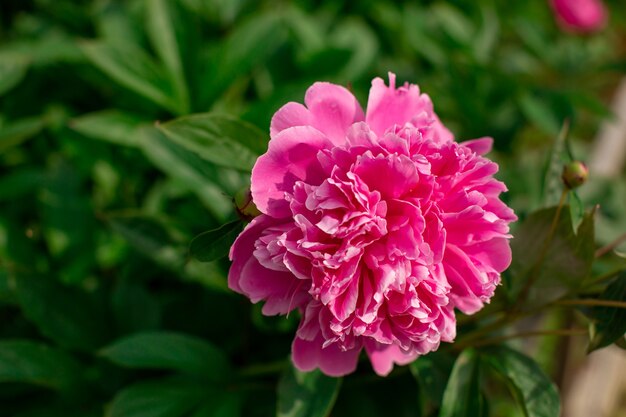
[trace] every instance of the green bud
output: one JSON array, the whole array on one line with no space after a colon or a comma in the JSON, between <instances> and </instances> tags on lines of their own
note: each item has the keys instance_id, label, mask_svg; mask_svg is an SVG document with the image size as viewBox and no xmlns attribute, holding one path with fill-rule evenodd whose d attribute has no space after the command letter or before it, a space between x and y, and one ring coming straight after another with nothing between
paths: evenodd
<instances>
[{"instance_id":1,"label":"green bud","mask_svg":"<svg viewBox=\"0 0 626 417\"><path fill-rule=\"evenodd\" d=\"M569 189L574 189L580 186L587 180L589 172L588 169L584 163L580 161L574 161L565 165L563 169L562 175L562 179L565 185Z\"/></svg>"},{"instance_id":2,"label":"green bud","mask_svg":"<svg viewBox=\"0 0 626 417\"><path fill-rule=\"evenodd\" d=\"M245 188L238 191L234 197L233 202L237 211L238 215L244 220L249 222L254 218L262 214L258 209L254 203L252 197L251 193L250 188Z\"/></svg>"}]
</instances>

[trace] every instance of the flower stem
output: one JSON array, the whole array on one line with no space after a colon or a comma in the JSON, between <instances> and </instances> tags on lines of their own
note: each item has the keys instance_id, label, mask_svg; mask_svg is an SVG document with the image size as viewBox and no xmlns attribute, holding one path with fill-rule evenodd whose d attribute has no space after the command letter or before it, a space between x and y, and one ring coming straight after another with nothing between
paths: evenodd
<instances>
[{"instance_id":1,"label":"flower stem","mask_svg":"<svg viewBox=\"0 0 626 417\"><path fill-rule=\"evenodd\" d=\"M561 305L584 306L589 306L608 307L621 308L626 309L626 302L622 301L613 300L591 299L568 299L564 300L559 300L552 303L555 305Z\"/></svg>"},{"instance_id":2,"label":"flower stem","mask_svg":"<svg viewBox=\"0 0 626 417\"><path fill-rule=\"evenodd\" d=\"M543 330L523 332L514 334L495 337L474 343L472 347L477 347L491 345L500 343L508 340L522 338L544 336L564 336L581 335L589 333L586 329L557 329L555 330Z\"/></svg>"},{"instance_id":3,"label":"flower stem","mask_svg":"<svg viewBox=\"0 0 626 417\"><path fill-rule=\"evenodd\" d=\"M595 253L595 257L597 258L601 257L616 248L622 243L626 241L626 232L618 237L613 241L605 246L598 249Z\"/></svg>"}]
</instances>

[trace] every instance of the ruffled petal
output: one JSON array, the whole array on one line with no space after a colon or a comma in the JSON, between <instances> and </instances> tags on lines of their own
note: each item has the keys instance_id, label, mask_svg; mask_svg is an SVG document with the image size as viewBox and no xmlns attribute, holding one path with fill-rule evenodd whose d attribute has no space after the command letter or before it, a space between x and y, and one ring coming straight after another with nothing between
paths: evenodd
<instances>
[{"instance_id":1,"label":"ruffled petal","mask_svg":"<svg viewBox=\"0 0 626 417\"><path fill-rule=\"evenodd\" d=\"M251 191L255 205L262 212L278 218L291 216L289 204L285 198L286 193L292 193L295 181L302 180L308 183L320 183L325 177L316 155L320 150L330 148L332 145L325 135L313 128L308 126L300 127L292 127L282 131L269 142L268 151L258 159L252 171Z\"/></svg>"},{"instance_id":2,"label":"ruffled petal","mask_svg":"<svg viewBox=\"0 0 626 417\"><path fill-rule=\"evenodd\" d=\"M397 344L382 344L372 340L368 340L365 344L365 349L370 359L373 368L376 373L381 376L387 376L393 369L394 364L405 365L414 361L418 355L417 351L404 352Z\"/></svg>"},{"instance_id":3,"label":"ruffled petal","mask_svg":"<svg viewBox=\"0 0 626 417\"><path fill-rule=\"evenodd\" d=\"M361 348L360 346L344 351L335 343L323 348L324 339L320 331L317 336L312 340L305 340L296 336L292 344L292 360L296 368L302 371L310 371L318 368L325 374L329 376L340 377L351 373L355 371L357 366L358 358Z\"/></svg>"}]
</instances>

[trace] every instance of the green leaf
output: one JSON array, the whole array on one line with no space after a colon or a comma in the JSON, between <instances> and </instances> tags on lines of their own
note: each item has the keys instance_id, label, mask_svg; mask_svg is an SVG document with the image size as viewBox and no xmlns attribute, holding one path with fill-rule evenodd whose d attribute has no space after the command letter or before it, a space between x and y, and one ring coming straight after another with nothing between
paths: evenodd
<instances>
[{"instance_id":1,"label":"green leaf","mask_svg":"<svg viewBox=\"0 0 626 417\"><path fill-rule=\"evenodd\" d=\"M534 360L512 349L503 346L496 348L489 349L482 359L506 380L514 395L522 407L526 417L558 417L560 413L560 406L559 395L556 387L545 374Z\"/></svg>"},{"instance_id":2,"label":"green leaf","mask_svg":"<svg viewBox=\"0 0 626 417\"><path fill-rule=\"evenodd\" d=\"M557 135L561 124L553 109L542 100L528 93L525 93L520 96L518 101L522 111L529 121L549 135Z\"/></svg>"},{"instance_id":3,"label":"green leaf","mask_svg":"<svg viewBox=\"0 0 626 417\"><path fill-rule=\"evenodd\" d=\"M0 154L8 149L19 145L40 133L45 126L46 122L43 117L34 117L28 118L20 119L8 125L0 125Z\"/></svg>"},{"instance_id":4,"label":"green leaf","mask_svg":"<svg viewBox=\"0 0 626 417\"><path fill-rule=\"evenodd\" d=\"M626 309L622 308L601 306L593 307L591 312L590 335L590 340L588 352L607 346L623 338L626 331ZM626 271L622 271L617 278L606 289L600 296L598 300L606 300L626 302Z\"/></svg>"},{"instance_id":5,"label":"green leaf","mask_svg":"<svg viewBox=\"0 0 626 417\"><path fill-rule=\"evenodd\" d=\"M438 20L442 29L453 39L461 45L465 45L469 44L476 39L474 35L476 31L471 22L460 10L446 3L440 2L434 5L431 9L431 12L434 18Z\"/></svg>"},{"instance_id":6,"label":"green leaf","mask_svg":"<svg viewBox=\"0 0 626 417\"><path fill-rule=\"evenodd\" d=\"M179 43L176 36L174 20L173 19L173 3L162 0L148 0L147 4L148 20L147 25L148 33L154 49L165 66L169 75L176 96L177 106L179 113L184 114L188 113L190 109L189 93L186 82Z\"/></svg>"},{"instance_id":7,"label":"green leaf","mask_svg":"<svg viewBox=\"0 0 626 417\"><path fill-rule=\"evenodd\" d=\"M311 372L301 372L290 365L283 374L278 385L278 398L277 417L324 417L329 416L331 412L338 395L342 379L329 377L323 374L318 369Z\"/></svg>"},{"instance_id":8,"label":"green leaf","mask_svg":"<svg viewBox=\"0 0 626 417\"><path fill-rule=\"evenodd\" d=\"M133 368L149 368L175 370L185 373L203 376L212 381L225 381L229 375L228 360L220 350L204 340L187 335L168 332L144 332L126 337L101 350L100 354L113 362L122 366Z\"/></svg>"},{"instance_id":9,"label":"green leaf","mask_svg":"<svg viewBox=\"0 0 626 417\"><path fill-rule=\"evenodd\" d=\"M379 44L376 35L366 23L359 19L346 19L333 33L331 37L334 45L350 49L352 53L350 59L347 63L337 74L337 78L349 82L360 78L371 69L376 59L379 48Z\"/></svg>"},{"instance_id":10,"label":"green leaf","mask_svg":"<svg viewBox=\"0 0 626 417\"><path fill-rule=\"evenodd\" d=\"M139 383L125 389L115 396L104 417L182 417L189 414L207 394L207 388L195 381L189 381L177 379L167 379L162 381Z\"/></svg>"},{"instance_id":11,"label":"green leaf","mask_svg":"<svg viewBox=\"0 0 626 417\"><path fill-rule=\"evenodd\" d=\"M242 222L238 220L226 224L217 229L211 230L203 233L195 237L190 244L190 255L202 262L211 262L227 256L230 248L242 229Z\"/></svg>"},{"instance_id":12,"label":"green leaf","mask_svg":"<svg viewBox=\"0 0 626 417\"><path fill-rule=\"evenodd\" d=\"M423 391L424 397L437 408L441 406L444 393L446 386L453 364L444 354L437 352L434 352L420 357L410 364L411 371L415 378L418 382L420 390Z\"/></svg>"},{"instance_id":13,"label":"green leaf","mask_svg":"<svg viewBox=\"0 0 626 417\"><path fill-rule=\"evenodd\" d=\"M557 205L564 187L561 177L564 164L569 162L566 149L566 141L569 129L569 123L565 122L562 127L554 142L551 150L549 159L547 160L543 175L542 192L543 205L546 207Z\"/></svg>"},{"instance_id":14,"label":"green leaf","mask_svg":"<svg viewBox=\"0 0 626 417\"><path fill-rule=\"evenodd\" d=\"M67 391L75 388L80 379L80 367L71 357L62 351L32 341L4 340L0 343L0 382L15 382L31 384L62 391Z\"/></svg>"},{"instance_id":15,"label":"green leaf","mask_svg":"<svg viewBox=\"0 0 626 417\"><path fill-rule=\"evenodd\" d=\"M26 167L28 168L15 169L1 177L0 178L0 201L10 201L33 193L42 183L44 176L43 172L33 167Z\"/></svg>"},{"instance_id":16,"label":"green leaf","mask_svg":"<svg viewBox=\"0 0 626 417\"><path fill-rule=\"evenodd\" d=\"M25 76L29 65L28 60L23 55L19 54L4 53L0 55L0 96L3 95L21 82Z\"/></svg>"},{"instance_id":17,"label":"green leaf","mask_svg":"<svg viewBox=\"0 0 626 417\"><path fill-rule=\"evenodd\" d=\"M230 35L222 44L217 52L211 56L210 63L207 67L210 72L203 81L203 107L205 108L221 95L233 82L256 66L266 61L286 39L286 32L283 15L274 10L263 14L256 14L238 24Z\"/></svg>"},{"instance_id":18,"label":"green leaf","mask_svg":"<svg viewBox=\"0 0 626 417\"><path fill-rule=\"evenodd\" d=\"M558 299L571 291L575 291L590 274L595 251L594 221L595 209L585 215L576 233L573 231L569 206L563 206L551 242L545 251L545 256L541 256L556 213L556 208L545 209L532 213L514 232L515 239L511 242L513 258L510 270L511 278L511 299L515 300L531 279L532 285L527 295L525 309L533 308ZM536 264L541 261L541 265L537 268Z\"/></svg>"},{"instance_id":19,"label":"green leaf","mask_svg":"<svg viewBox=\"0 0 626 417\"><path fill-rule=\"evenodd\" d=\"M107 141L119 145L134 147L139 146L139 128L146 120L128 113L124 113L116 110L105 110L97 112L85 114L70 121L70 127L83 135L100 140Z\"/></svg>"},{"instance_id":20,"label":"green leaf","mask_svg":"<svg viewBox=\"0 0 626 417\"><path fill-rule=\"evenodd\" d=\"M81 49L90 62L118 83L132 91L177 114L183 114L185 109L180 108L172 93L172 88L164 71L146 52L139 47L130 43L122 45L92 41L81 44Z\"/></svg>"},{"instance_id":21,"label":"green leaf","mask_svg":"<svg viewBox=\"0 0 626 417\"><path fill-rule=\"evenodd\" d=\"M110 330L103 313L95 298L81 290L61 285L53 277L18 275L16 279L16 289L19 303L25 316L37 326L41 333L53 340L63 347L85 351L91 351L100 347L108 339Z\"/></svg>"},{"instance_id":22,"label":"green leaf","mask_svg":"<svg viewBox=\"0 0 626 417\"><path fill-rule=\"evenodd\" d=\"M159 125L159 129L171 140L197 154L208 161L217 165L247 171L251 170L258 156L266 150L267 142L267 136L253 125L227 116L212 114L199 114L173 120Z\"/></svg>"},{"instance_id":23,"label":"green leaf","mask_svg":"<svg viewBox=\"0 0 626 417\"><path fill-rule=\"evenodd\" d=\"M236 417L241 416L242 400L237 393L227 391L219 393L216 397L206 402L196 409L189 417Z\"/></svg>"},{"instance_id":24,"label":"green leaf","mask_svg":"<svg viewBox=\"0 0 626 417\"><path fill-rule=\"evenodd\" d=\"M474 350L469 349L463 351L456 361L451 373L444 392L440 413L440 417L473 417L481 414L484 407L482 396L480 390L479 359L477 354Z\"/></svg>"},{"instance_id":25,"label":"green leaf","mask_svg":"<svg viewBox=\"0 0 626 417\"><path fill-rule=\"evenodd\" d=\"M140 146L142 150L148 159L157 167L171 177L179 180L186 185L191 192L195 193L198 197L220 221L225 220L232 212L232 201L227 195L242 187L244 181L240 172L217 167L201 158L195 153L173 142L156 129L152 128L147 128L142 130Z\"/></svg>"},{"instance_id":26,"label":"green leaf","mask_svg":"<svg viewBox=\"0 0 626 417\"><path fill-rule=\"evenodd\" d=\"M138 331L155 330L159 326L161 319L161 315L160 306L158 302L144 287L130 279L120 280L112 295L112 302L113 312L116 320L117 330L123 334L133 333Z\"/></svg>"}]
</instances>

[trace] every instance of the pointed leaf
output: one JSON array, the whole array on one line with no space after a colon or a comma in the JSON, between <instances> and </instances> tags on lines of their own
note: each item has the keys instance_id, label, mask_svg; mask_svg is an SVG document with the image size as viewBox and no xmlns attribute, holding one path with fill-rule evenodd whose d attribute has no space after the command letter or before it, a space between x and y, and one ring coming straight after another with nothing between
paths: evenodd
<instances>
[{"instance_id":1,"label":"pointed leaf","mask_svg":"<svg viewBox=\"0 0 626 417\"><path fill-rule=\"evenodd\" d=\"M229 375L228 360L220 350L205 340L187 335L169 332L146 332L132 335L118 341L100 351L101 355L122 366L133 368L149 368L173 370L203 376L212 381L222 381L227 379Z\"/></svg>"},{"instance_id":2,"label":"pointed leaf","mask_svg":"<svg viewBox=\"0 0 626 417\"><path fill-rule=\"evenodd\" d=\"M137 147L139 143L139 128L146 121L138 117L128 113L120 112L116 110L106 110L97 112L85 114L70 121L70 127L82 134L89 137L110 142L115 144L132 147Z\"/></svg>"},{"instance_id":3,"label":"pointed leaf","mask_svg":"<svg viewBox=\"0 0 626 417\"><path fill-rule=\"evenodd\" d=\"M0 382L15 382L32 384L62 391L74 389L80 378L80 367L71 357L62 351L32 341L2 340L0 344Z\"/></svg>"},{"instance_id":4,"label":"pointed leaf","mask_svg":"<svg viewBox=\"0 0 626 417\"><path fill-rule=\"evenodd\" d=\"M190 248L190 255L202 262L212 262L228 255L230 248L242 229L243 223L238 220L226 224L217 229L211 230L203 233L197 236L191 241Z\"/></svg>"},{"instance_id":5,"label":"pointed leaf","mask_svg":"<svg viewBox=\"0 0 626 417\"><path fill-rule=\"evenodd\" d=\"M626 308L599 306L593 308L591 312L590 337L590 341L588 349L589 352L609 345L623 338L626 331ZM600 300L606 300L626 302L626 271L622 271L614 282L613 281L599 297Z\"/></svg>"},{"instance_id":6,"label":"pointed leaf","mask_svg":"<svg viewBox=\"0 0 626 417\"><path fill-rule=\"evenodd\" d=\"M440 413L440 417L470 417L482 415L483 405L482 396L480 390L479 359L477 353L473 350L464 350L456 361L446 387L443 397Z\"/></svg>"},{"instance_id":7,"label":"pointed leaf","mask_svg":"<svg viewBox=\"0 0 626 417\"><path fill-rule=\"evenodd\" d=\"M545 374L534 360L512 349L503 346L497 348L489 349L487 354L483 356L485 362L506 380L523 410L526 417L558 417L560 413L560 406L559 395L556 387Z\"/></svg>"},{"instance_id":8,"label":"pointed leaf","mask_svg":"<svg viewBox=\"0 0 626 417\"><path fill-rule=\"evenodd\" d=\"M246 171L250 171L259 155L266 151L267 141L267 136L253 125L227 116L212 114L199 114L173 120L169 122L158 125L159 129L170 139L176 143L196 153L201 157L214 164Z\"/></svg>"},{"instance_id":9,"label":"pointed leaf","mask_svg":"<svg viewBox=\"0 0 626 417\"><path fill-rule=\"evenodd\" d=\"M342 379L329 377L323 374L318 369L311 372L301 372L289 365L283 374L278 385L278 400L277 417L325 417L330 415L338 394Z\"/></svg>"}]
</instances>

